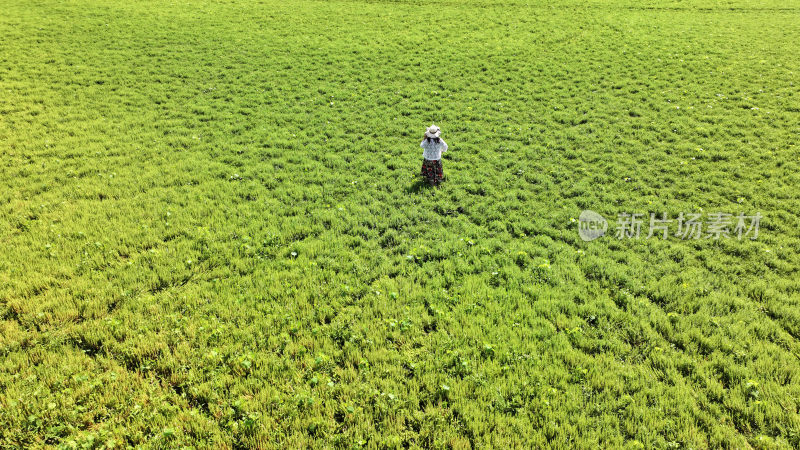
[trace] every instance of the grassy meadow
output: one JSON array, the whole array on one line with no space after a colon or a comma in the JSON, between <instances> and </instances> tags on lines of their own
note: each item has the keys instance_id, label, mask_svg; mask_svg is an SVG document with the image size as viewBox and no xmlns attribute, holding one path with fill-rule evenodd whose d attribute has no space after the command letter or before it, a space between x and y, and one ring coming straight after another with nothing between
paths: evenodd
<instances>
[{"instance_id":1,"label":"grassy meadow","mask_svg":"<svg viewBox=\"0 0 800 450\"><path fill-rule=\"evenodd\" d=\"M800 2L742 0L440 1L174 0L0 0L0 448L730 448L789 449L800 445ZM576 218L588 208L615 222L620 213L762 214L758 239L617 239L612 233L588 243L580 239ZM450 147L443 160L446 182L436 190L419 181L422 132L435 122Z\"/></svg>"}]
</instances>

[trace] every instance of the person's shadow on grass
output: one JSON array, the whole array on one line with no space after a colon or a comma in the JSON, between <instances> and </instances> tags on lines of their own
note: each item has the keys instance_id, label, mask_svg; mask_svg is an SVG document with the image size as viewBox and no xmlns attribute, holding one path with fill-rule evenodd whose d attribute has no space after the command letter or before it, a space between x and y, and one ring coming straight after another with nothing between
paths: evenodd
<instances>
[{"instance_id":1,"label":"person's shadow on grass","mask_svg":"<svg viewBox=\"0 0 800 450\"><path fill-rule=\"evenodd\" d=\"M408 185L406 189L407 193L419 193L422 189L427 188L431 188L430 184L426 181L418 178L413 181L415 182Z\"/></svg>"},{"instance_id":2,"label":"person's shadow on grass","mask_svg":"<svg viewBox=\"0 0 800 450\"><path fill-rule=\"evenodd\" d=\"M407 186L406 191L408 193L418 193L424 190L432 190L434 191L441 186L439 185L434 185L430 184L427 180L420 178L416 178L414 182Z\"/></svg>"}]
</instances>

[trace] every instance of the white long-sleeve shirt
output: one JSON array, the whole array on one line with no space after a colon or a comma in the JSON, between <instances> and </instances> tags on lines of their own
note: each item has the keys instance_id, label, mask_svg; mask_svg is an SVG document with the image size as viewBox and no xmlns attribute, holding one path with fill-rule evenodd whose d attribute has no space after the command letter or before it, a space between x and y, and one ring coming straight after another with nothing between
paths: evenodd
<instances>
[{"instance_id":1,"label":"white long-sleeve shirt","mask_svg":"<svg viewBox=\"0 0 800 450\"><path fill-rule=\"evenodd\" d=\"M423 155L424 159L429 160L437 160L441 159L441 154L447 151L448 147L444 140L440 139L438 143L432 139L423 139L420 145L424 150Z\"/></svg>"}]
</instances>

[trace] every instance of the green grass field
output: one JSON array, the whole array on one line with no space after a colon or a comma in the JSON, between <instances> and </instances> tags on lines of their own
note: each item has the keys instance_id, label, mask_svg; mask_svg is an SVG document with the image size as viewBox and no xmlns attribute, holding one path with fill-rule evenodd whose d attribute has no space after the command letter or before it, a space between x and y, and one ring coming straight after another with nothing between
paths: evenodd
<instances>
[{"instance_id":1,"label":"green grass field","mask_svg":"<svg viewBox=\"0 0 800 450\"><path fill-rule=\"evenodd\" d=\"M0 448L531 448L800 448L800 341L800 2L740 0L474 1L222 1L0 0ZM587 243L580 238L576 220L585 208L601 213L613 227L620 213L762 214L758 239L618 239L611 234ZM435 121L451 149L444 156L445 184L434 190L419 181L422 132Z\"/></svg>"}]
</instances>

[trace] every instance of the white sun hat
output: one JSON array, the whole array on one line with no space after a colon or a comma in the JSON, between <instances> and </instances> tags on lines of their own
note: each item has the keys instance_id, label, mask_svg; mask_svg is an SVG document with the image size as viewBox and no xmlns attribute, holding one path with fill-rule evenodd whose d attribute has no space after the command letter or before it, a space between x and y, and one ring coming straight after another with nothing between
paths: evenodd
<instances>
[{"instance_id":1,"label":"white sun hat","mask_svg":"<svg viewBox=\"0 0 800 450\"><path fill-rule=\"evenodd\" d=\"M439 127L433 124L429 127L428 127L425 133L425 137L430 138L436 138L440 137L441 133L441 131Z\"/></svg>"}]
</instances>

